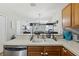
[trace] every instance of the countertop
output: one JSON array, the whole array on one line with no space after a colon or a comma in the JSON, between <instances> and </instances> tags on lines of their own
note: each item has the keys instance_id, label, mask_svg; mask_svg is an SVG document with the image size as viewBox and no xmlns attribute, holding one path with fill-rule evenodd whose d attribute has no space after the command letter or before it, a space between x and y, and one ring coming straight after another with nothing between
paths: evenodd
<instances>
[{"instance_id":1,"label":"countertop","mask_svg":"<svg viewBox=\"0 0 79 59\"><path fill-rule=\"evenodd\" d=\"M9 41L4 43L3 45L20 45L33 46L53 46L53 45L57 46L55 45L59 46L63 46L73 53L74 54L78 56L79 56L79 43L72 41L68 41L63 39L59 39L56 41L52 43L53 42L49 43L51 42L44 42L40 43L42 42L38 43L30 42L30 41L26 39L23 39L19 38L21 39L17 39L11 40ZM3 50L0 51L1 53L2 51Z\"/></svg>"},{"instance_id":2,"label":"countertop","mask_svg":"<svg viewBox=\"0 0 79 59\"><path fill-rule=\"evenodd\" d=\"M61 43L54 41L56 42L33 42L26 39L15 39L4 43L4 45L20 45L33 46L44 46L57 45L63 45ZM53 40L53 39L52 38L52 40Z\"/></svg>"}]
</instances>

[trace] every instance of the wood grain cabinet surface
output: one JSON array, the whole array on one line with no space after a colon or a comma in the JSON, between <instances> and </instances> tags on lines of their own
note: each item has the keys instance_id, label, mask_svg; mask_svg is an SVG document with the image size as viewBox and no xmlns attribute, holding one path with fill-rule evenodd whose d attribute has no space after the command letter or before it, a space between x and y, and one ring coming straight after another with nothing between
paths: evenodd
<instances>
[{"instance_id":1,"label":"wood grain cabinet surface","mask_svg":"<svg viewBox=\"0 0 79 59\"><path fill-rule=\"evenodd\" d=\"M64 9L63 7L62 14L63 26L64 27L79 28L79 3L71 3L73 4L68 4Z\"/></svg>"},{"instance_id":2,"label":"wood grain cabinet surface","mask_svg":"<svg viewBox=\"0 0 79 59\"><path fill-rule=\"evenodd\" d=\"M71 25L71 4L67 5L63 10L62 13L63 25L65 27L70 27Z\"/></svg>"},{"instance_id":3,"label":"wood grain cabinet surface","mask_svg":"<svg viewBox=\"0 0 79 59\"><path fill-rule=\"evenodd\" d=\"M62 56L76 56L74 54L65 48L62 48Z\"/></svg>"},{"instance_id":4,"label":"wood grain cabinet surface","mask_svg":"<svg viewBox=\"0 0 79 59\"><path fill-rule=\"evenodd\" d=\"M72 5L72 27L79 28L79 3L75 3L73 4Z\"/></svg>"},{"instance_id":5,"label":"wood grain cabinet surface","mask_svg":"<svg viewBox=\"0 0 79 59\"><path fill-rule=\"evenodd\" d=\"M28 49L28 56L60 56L61 54L61 47L59 46L29 46Z\"/></svg>"},{"instance_id":6,"label":"wood grain cabinet surface","mask_svg":"<svg viewBox=\"0 0 79 59\"><path fill-rule=\"evenodd\" d=\"M28 52L28 56L42 56L44 52L44 47L42 46L29 46L27 50Z\"/></svg>"},{"instance_id":7,"label":"wood grain cabinet surface","mask_svg":"<svg viewBox=\"0 0 79 59\"><path fill-rule=\"evenodd\" d=\"M48 46L44 47L44 52L46 56L61 56L61 46Z\"/></svg>"},{"instance_id":8,"label":"wood grain cabinet surface","mask_svg":"<svg viewBox=\"0 0 79 59\"><path fill-rule=\"evenodd\" d=\"M28 56L76 56L74 54L65 48L61 46L28 46L28 50L27 48L28 52Z\"/></svg>"}]
</instances>

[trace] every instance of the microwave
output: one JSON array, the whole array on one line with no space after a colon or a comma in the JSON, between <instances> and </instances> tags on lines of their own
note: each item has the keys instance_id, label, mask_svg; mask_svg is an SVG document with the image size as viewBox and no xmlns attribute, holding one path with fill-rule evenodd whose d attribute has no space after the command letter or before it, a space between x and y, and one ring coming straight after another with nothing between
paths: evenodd
<instances>
[{"instance_id":1,"label":"microwave","mask_svg":"<svg viewBox=\"0 0 79 59\"><path fill-rule=\"evenodd\" d=\"M73 34L73 40L75 41L79 41L79 35L75 34Z\"/></svg>"}]
</instances>

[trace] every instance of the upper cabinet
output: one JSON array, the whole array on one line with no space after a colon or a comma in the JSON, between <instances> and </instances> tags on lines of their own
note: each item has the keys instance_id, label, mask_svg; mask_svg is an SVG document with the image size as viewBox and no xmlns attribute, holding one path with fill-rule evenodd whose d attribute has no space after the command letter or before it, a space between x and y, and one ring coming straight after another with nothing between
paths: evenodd
<instances>
[{"instance_id":1,"label":"upper cabinet","mask_svg":"<svg viewBox=\"0 0 79 59\"><path fill-rule=\"evenodd\" d=\"M63 23L63 27L68 27L75 28L79 28L79 4L77 3L71 3L73 4L68 4L62 11L62 15Z\"/></svg>"},{"instance_id":2,"label":"upper cabinet","mask_svg":"<svg viewBox=\"0 0 79 59\"><path fill-rule=\"evenodd\" d=\"M63 25L63 26L68 27L72 26L71 25L71 5L70 4L68 5L63 9L62 13Z\"/></svg>"},{"instance_id":3,"label":"upper cabinet","mask_svg":"<svg viewBox=\"0 0 79 59\"><path fill-rule=\"evenodd\" d=\"M74 3L76 4L72 4L72 27L79 28L79 3Z\"/></svg>"}]
</instances>

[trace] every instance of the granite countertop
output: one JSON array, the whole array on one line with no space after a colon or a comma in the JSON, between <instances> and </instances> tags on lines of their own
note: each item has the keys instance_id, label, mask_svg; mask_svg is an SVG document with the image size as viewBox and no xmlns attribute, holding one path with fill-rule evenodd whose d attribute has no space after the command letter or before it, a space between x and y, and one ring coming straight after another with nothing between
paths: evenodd
<instances>
[{"instance_id":1,"label":"granite countertop","mask_svg":"<svg viewBox=\"0 0 79 59\"><path fill-rule=\"evenodd\" d=\"M61 39L57 41L60 43L66 48L70 51L77 56L79 56L79 43L73 41L69 41Z\"/></svg>"},{"instance_id":2,"label":"granite countertop","mask_svg":"<svg viewBox=\"0 0 79 59\"><path fill-rule=\"evenodd\" d=\"M4 43L4 45L21 45L34 46L41 46L39 45L43 46L56 45L63 45L61 43L57 42L52 42L54 43L50 42L33 42L29 40L25 39L15 39Z\"/></svg>"},{"instance_id":3,"label":"granite countertop","mask_svg":"<svg viewBox=\"0 0 79 59\"><path fill-rule=\"evenodd\" d=\"M55 46L53 45L58 46L63 46L73 53L74 54L78 56L79 56L79 43L72 41L67 41L63 39L59 39L56 41L52 43L48 42L44 42L36 43L30 41L26 39L19 39L21 38L12 40L9 41L4 43L4 45L20 45L33 46ZM0 53L2 51L1 49Z\"/></svg>"}]
</instances>

